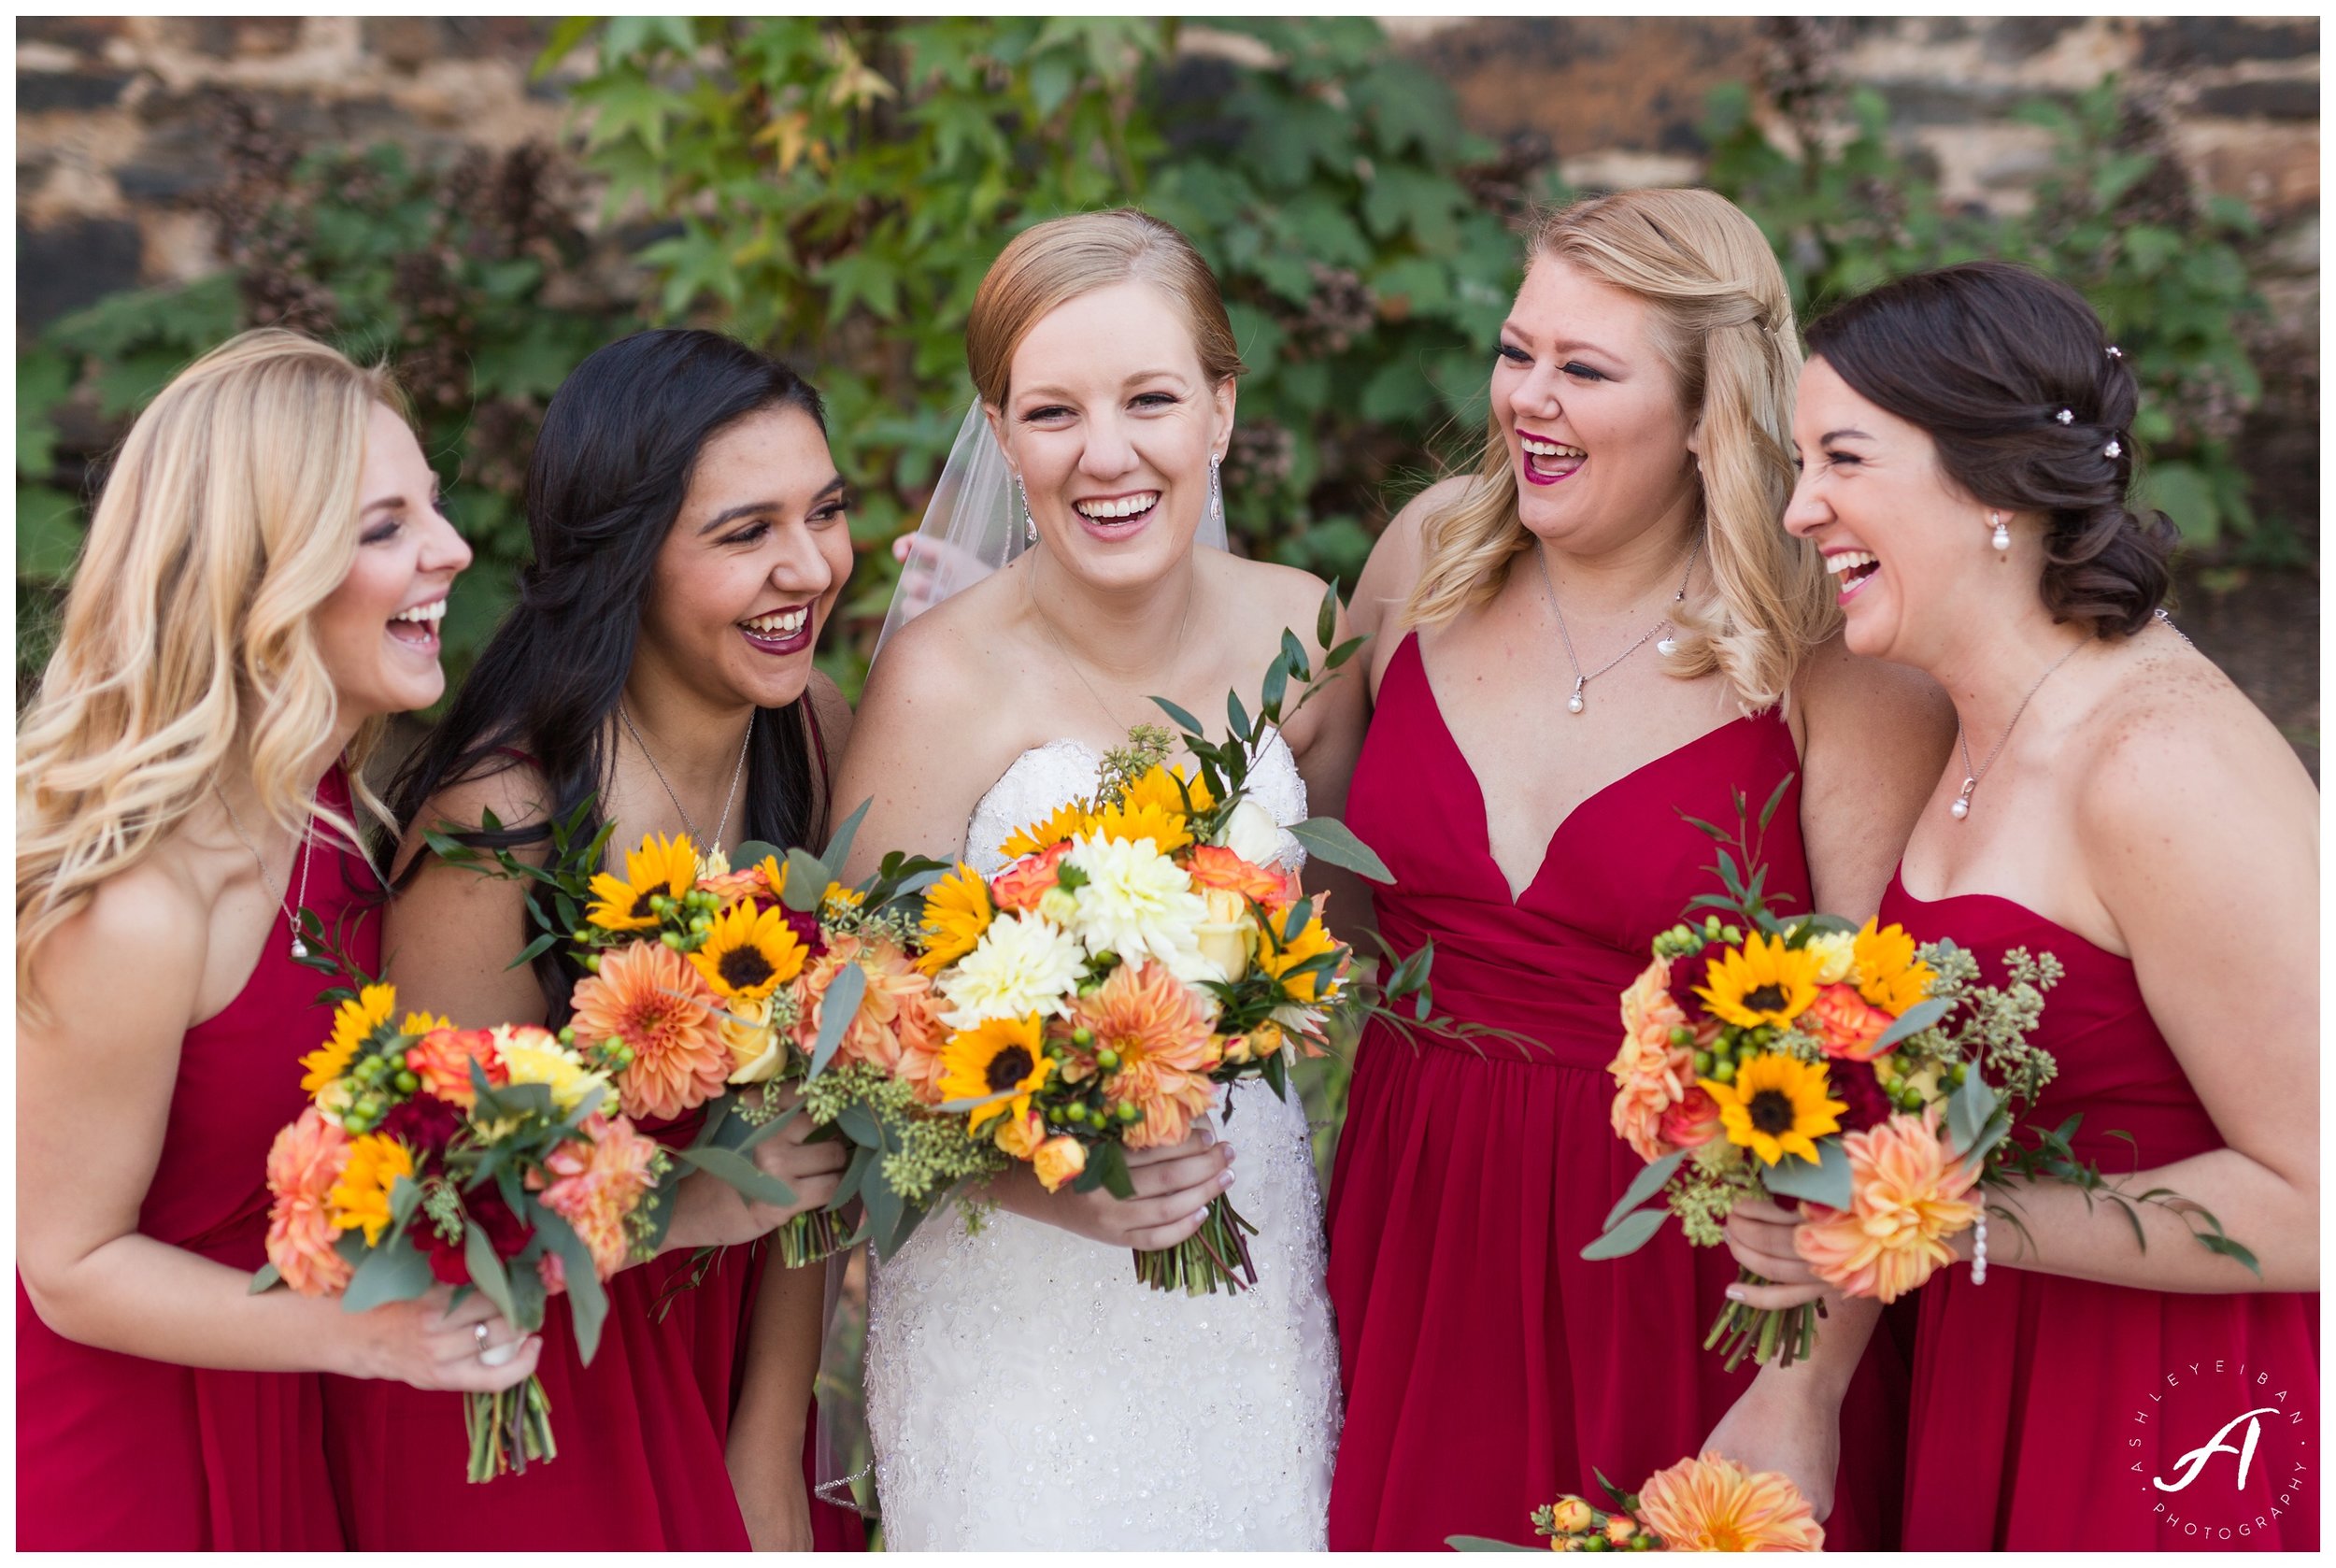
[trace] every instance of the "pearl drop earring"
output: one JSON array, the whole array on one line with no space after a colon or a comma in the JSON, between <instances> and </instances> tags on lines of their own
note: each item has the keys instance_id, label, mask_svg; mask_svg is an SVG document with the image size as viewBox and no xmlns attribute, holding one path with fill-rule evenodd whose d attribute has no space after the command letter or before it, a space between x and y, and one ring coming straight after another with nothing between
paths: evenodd
<instances>
[{"instance_id":1,"label":"pearl drop earring","mask_svg":"<svg viewBox=\"0 0 2336 1568\"><path fill-rule=\"evenodd\" d=\"M2001 512L1991 511L1987 514L1994 526L1991 540L1992 548L1999 552L2008 552L2013 543Z\"/></svg>"}]
</instances>

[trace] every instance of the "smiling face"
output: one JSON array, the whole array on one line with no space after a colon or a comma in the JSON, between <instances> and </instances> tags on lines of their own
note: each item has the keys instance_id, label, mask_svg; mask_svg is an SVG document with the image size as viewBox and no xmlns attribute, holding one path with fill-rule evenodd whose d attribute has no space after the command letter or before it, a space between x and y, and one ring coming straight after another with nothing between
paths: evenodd
<instances>
[{"instance_id":1,"label":"smiling face","mask_svg":"<svg viewBox=\"0 0 2336 1568\"><path fill-rule=\"evenodd\" d=\"M1210 457L1225 450L1235 407L1232 380L1208 384L1189 327L1173 297L1147 282L1132 281L1091 291L1055 308L1033 326L1014 351L1004 407L990 410L992 429L1023 481L1033 517L1046 544L1075 574L1104 587L1132 587L1157 579L1188 554L1207 506Z\"/></svg>"},{"instance_id":2,"label":"smiling face","mask_svg":"<svg viewBox=\"0 0 2336 1568\"><path fill-rule=\"evenodd\" d=\"M1696 496L1693 413L1682 407L1677 380L1653 343L1654 311L1648 303L1559 260L1541 255L1532 262L1502 333L1490 386L1490 405L1516 475L1520 519L1533 535L1578 552L1592 553L1615 547L1690 506Z\"/></svg>"},{"instance_id":3,"label":"smiling face","mask_svg":"<svg viewBox=\"0 0 2336 1568\"><path fill-rule=\"evenodd\" d=\"M2018 539L2008 554L1990 549L1987 510L1941 469L1934 442L1923 429L1888 413L1860 395L1822 358L1810 358L1801 373L1793 430L1800 476L1784 520L1789 532L1816 542L1839 587L1846 644L1856 653L1930 668L1967 607L2010 587L2031 596L2036 577L2032 539ZM1947 605L1959 606L1954 619L1937 613Z\"/></svg>"},{"instance_id":4,"label":"smiling face","mask_svg":"<svg viewBox=\"0 0 2336 1568\"><path fill-rule=\"evenodd\" d=\"M809 681L815 641L853 565L845 485L816 421L801 409L781 406L744 417L707 439L698 455L684 503L656 559L635 656L678 685L701 692L716 706L783 707L800 698Z\"/></svg>"},{"instance_id":5,"label":"smiling face","mask_svg":"<svg viewBox=\"0 0 2336 1568\"><path fill-rule=\"evenodd\" d=\"M444 691L438 629L453 578L470 563L473 552L438 510L437 482L410 428L388 406L376 403L370 413L359 489L358 546L349 573L315 613L316 643L336 691L338 716L344 723L427 707Z\"/></svg>"}]
</instances>

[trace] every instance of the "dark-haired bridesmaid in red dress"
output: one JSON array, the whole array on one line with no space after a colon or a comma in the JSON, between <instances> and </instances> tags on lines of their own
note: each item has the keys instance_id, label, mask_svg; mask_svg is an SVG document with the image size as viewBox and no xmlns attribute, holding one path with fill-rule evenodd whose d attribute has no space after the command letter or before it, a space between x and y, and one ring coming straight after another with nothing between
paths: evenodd
<instances>
[{"instance_id":1,"label":"dark-haired bridesmaid in red dress","mask_svg":"<svg viewBox=\"0 0 2336 1568\"><path fill-rule=\"evenodd\" d=\"M1627 1487L1707 1446L1799 1482L1839 1547L1894 1544L1904 1372L1871 1303L1836 1310L1811 1362L1730 1373L1701 1343L1737 1271L1723 1247L1691 1248L1674 1225L1630 1258L1592 1263L1578 1256L1643 1162L1610 1130L1620 998L1690 897L1714 889L1711 845L1680 814L1732 821L1731 791L1759 807L1789 778L1763 847L1770 892L1794 908L1868 914L1948 737L1946 705L1926 682L1842 655L1820 563L1774 526L1791 483L1784 442L1798 349L1786 284L1756 226L1709 192L1628 192L1564 210L1533 233L1523 286L1493 348L1490 440L1479 472L1430 489L1389 526L1357 591L1356 623L1375 632L1374 716L1346 816L1395 874L1374 896L1383 934L1401 951L1432 938L1438 1011L1526 1037L1461 1042L1374 1029L1360 1043L1330 1200L1330 1274L1348 1406L1331 1501L1332 1549L1435 1548L1453 1533L1519 1539L1534 1508L1564 1491L1597 1496L1596 1471Z\"/></svg>"},{"instance_id":2,"label":"dark-haired bridesmaid in red dress","mask_svg":"<svg viewBox=\"0 0 2336 1568\"><path fill-rule=\"evenodd\" d=\"M539 1352L477 1298L448 1312L449 1291L352 1314L337 1301L248 1290L266 1256L271 1146L306 1106L298 1058L331 1035L320 975L293 962L295 914L305 903L331 927L379 887L352 838L357 809L349 782L386 715L429 706L442 692L435 616L471 553L437 510L434 479L387 378L300 335L271 329L242 335L178 375L132 427L99 501L54 653L19 732L17 1547L30 1550L310 1550L343 1545L326 1465L320 1370L445 1390L506 1389L531 1375ZM344 932L353 959L377 968L378 925Z\"/></svg>"},{"instance_id":3,"label":"dark-haired bridesmaid in red dress","mask_svg":"<svg viewBox=\"0 0 2336 1568\"><path fill-rule=\"evenodd\" d=\"M1814 326L1794 428L1804 471L1787 525L1840 563L1851 649L1930 672L1954 697L1966 746L1936 780L1881 911L1924 941L1952 936L1999 985L2006 948L2052 953L2066 969L2032 1037L2059 1069L2020 1123L2049 1128L2081 1116L2072 1144L2129 1195L2167 1189L2210 1212L2261 1272L2199 1243L2205 1220L2163 1202L2136 1205L2144 1245L2101 1198L2044 1179L1993 1198L1982 1281L1976 1228L1919 1293L1904 1530L1910 1549L2315 1549L2319 1545L2316 791L2287 744L2245 696L2158 617L2173 526L2129 507L2138 390L2127 359L2075 292L2016 266L1976 263L1899 280L1846 305ZM1812 1294L1782 1213L1735 1221L1730 1238L1779 1305Z\"/></svg>"}]
</instances>

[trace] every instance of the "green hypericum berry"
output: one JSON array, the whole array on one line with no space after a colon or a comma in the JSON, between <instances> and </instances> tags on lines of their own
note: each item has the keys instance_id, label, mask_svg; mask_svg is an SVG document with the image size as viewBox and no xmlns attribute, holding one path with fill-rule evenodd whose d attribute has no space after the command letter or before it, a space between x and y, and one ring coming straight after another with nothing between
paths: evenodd
<instances>
[{"instance_id":1,"label":"green hypericum berry","mask_svg":"<svg viewBox=\"0 0 2336 1568\"><path fill-rule=\"evenodd\" d=\"M1716 1062L1712 1070L1708 1076L1715 1081L1724 1084L1731 1082L1736 1073L1736 1063L1731 1060L1720 1060Z\"/></svg>"},{"instance_id":2,"label":"green hypericum berry","mask_svg":"<svg viewBox=\"0 0 2336 1568\"><path fill-rule=\"evenodd\" d=\"M399 1071L392 1081L396 1090L402 1093L410 1094L415 1092L420 1089L420 1081L418 1075L408 1070Z\"/></svg>"},{"instance_id":3,"label":"green hypericum berry","mask_svg":"<svg viewBox=\"0 0 2336 1568\"><path fill-rule=\"evenodd\" d=\"M1698 1077L1707 1077L1712 1076L1716 1063L1715 1054L1709 1050L1699 1050L1694 1053L1693 1062L1693 1069Z\"/></svg>"},{"instance_id":4,"label":"green hypericum berry","mask_svg":"<svg viewBox=\"0 0 2336 1568\"><path fill-rule=\"evenodd\" d=\"M1109 1048L1105 1048L1096 1052L1096 1062L1098 1066L1106 1071L1114 1070L1120 1064L1119 1054Z\"/></svg>"},{"instance_id":5,"label":"green hypericum berry","mask_svg":"<svg viewBox=\"0 0 2336 1568\"><path fill-rule=\"evenodd\" d=\"M1684 1025L1673 1026L1669 1033L1669 1043L1675 1048L1688 1047L1694 1038L1692 1031Z\"/></svg>"},{"instance_id":6,"label":"green hypericum berry","mask_svg":"<svg viewBox=\"0 0 2336 1568\"><path fill-rule=\"evenodd\" d=\"M575 1029L571 1026L564 1026L558 1032L557 1038L564 1045L573 1046L577 1037Z\"/></svg>"},{"instance_id":7,"label":"green hypericum berry","mask_svg":"<svg viewBox=\"0 0 2336 1568\"><path fill-rule=\"evenodd\" d=\"M1132 1123L1141 1119L1142 1113L1138 1106L1131 1103L1120 1103L1117 1107L1116 1115L1122 1123Z\"/></svg>"},{"instance_id":8,"label":"green hypericum berry","mask_svg":"<svg viewBox=\"0 0 2336 1568\"><path fill-rule=\"evenodd\" d=\"M1082 1025L1074 1029L1071 1033L1071 1040L1076 1046L1083 1048L1092 1047L1095 1037L1091 1028Z\"/></svg>"},{"instance_id":9,"label":"green hypericum berry","mask_svg":"<svg viewBox=\"0 0 2336 1568\"><path fill-rule=\"evenodd\" d=\"M681 936L676 933L667 931L661 933L661 942L675 951L681 951L684 946Z\"/></svg>"}]
</instances>

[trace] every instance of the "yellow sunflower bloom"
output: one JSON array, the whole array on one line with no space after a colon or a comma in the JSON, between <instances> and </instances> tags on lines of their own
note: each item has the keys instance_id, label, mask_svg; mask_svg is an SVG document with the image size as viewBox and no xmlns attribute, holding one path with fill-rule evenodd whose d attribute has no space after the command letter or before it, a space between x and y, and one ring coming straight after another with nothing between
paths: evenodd
<instances>
[{"instance_id":1,"label":"yellow sunflower bloom","mask_svg":"<svg viewBox=\"0 0 2336 1568\"><path fill-rule=\"evenodd\" d=\"M1257 967L1278 980L1291 969L1318 955L1334 951L1340 945L1331 936L1319 918L1311 919L1293 942L1285 947L1279 943L1277 925L1266 932ZM1331 972L1317 970L1283 982L1291 1000L1309 1006L1318 1000L1328 1000L1336 991L1337 981Z\"/></svg>"},{"instance_id":2,"label":"yellow sunflower bloom","mask_svg":"<svg viewBox=\"0 0 2336 1568\"><path fill-rule=\"evenodd\" d=\"M412 1178L415 1168L410 1151L398 1140L377 1133L351 1139L347 1162L338 1179L327 1194L328 1219L340 1230L363 1229L367 1247L376 1246L392 1220L391 1193L398 1177Z\"/></svg>"},{"instance_id":3,"label":"yellow sunflower bloom","mask_svg":"<svg viewBox=\"0 0 2336 1568\"><path fill-rule=\"evenodd\" d=\"M1816 1000L1818 990L1816 977L1823 964L1822 955L1786 948L1783 938L1769 938L1755 931L1746 939L1742 949L1731 949L1707 969L1707 986L1695 988L1714 1016L1746 1029L1766 1024L1785 1029Z\"/></svg>"},{"instance_id":4,"label":"yellow sunflower bloom","mask_svg":"<svg viewBox=\"0 0 2336 1568\"><path fill-rule=\"evenodd\" d=\"M1149 805L1175 815L1187 815L1186 793L1189 795L1191 812L1206 812L1215 803L1214 797L1196 773L1189 775L1182 769L1172 770L1163 764L1156 764L1143 776L1127 786L1120 805L1131 809ZM1183 781L1183 792L1178 789L1178 779Z\"/></svg>"},{"instance_id":5,"label":"yellow sunflower bloom","mask_svg":"<svg viewBox=\"0 0 2336 1568\"><path fill-rule=\"evenodd\" d=\"M973 950L994 919L995 911L985 880L968 865L961 864L927 891L922 920L925 952L916 962L921 972L931 976Z\"/></svg>"},{"instance_id":6,"label":"yellow sunflower bloom","mask_svg":"<svg viewBox=\"0 0 2336 1568\"><path fill-rule=\"evenodd\" d=\"M586 916L591 924L610 932L653 929L661 922L650 907L650 900L659 893L678 900L693 890L698 878L698 856L689 837L684 834L669 840L660 834L645 837L639 848L626 853L626 876L621 879L605 872L592 877L590 891L594 901Z\"/></svg>"},{"instance_id":7,"label":"yellow sunflower bloom","mask_svg":"<svg viewBox=\"0 0 2336 1568\"><path fill-rule=\"evenodd\" d=\"M1853 965L1859 991L1867 1001L1896 1018L1925 998L1935 976L1930 967L1915 958L1916 942L1899 924L1879 928L1877 919L1870 919L1855 937Z\"/></svg>"},{"instance_id":8,"label":"yellow sunflower bloom","mask_svg":"<svg viewBox=\"0 0 2336 1568\"><path fill-rule=\"evenodd\" d=\"M392 985L376 985L363 988L358 1000L341 1003L335 1014L333 1034L328 1042L298 1060L306 1071L300 1083L303 1090L316 1096L340 1078L368 1038L388 1021L395 1006L395 991Z\"/></svg>"},{"instance_id":9,"label":"yellow sunflower bloom","mask_svg":"<svg viewBox=\"0 0 2336 1568\"><path fill-rule=\"evenodd\" d=\"M1092 815L1091 831L1096 838L1130 843L1148 838L1162 856L1170 854L1193 843L1183 811L1147 803L1143 805L1126 804L1103 808Z\"/></svg>"},{"instance_id":10,"label":"yellow sunflower bloom","mask_svg":"<svg viewBox=\"0 0 2336 1568\"><path fill-rule=\"evenodd\" d=\"M1009 1095L971 1112L968 1130L978 1135L983 1128L1004 1117L1018 1124L1029 1114L1031 1096L1045 1085L1052 1065L1042 1050L1042 1019L1034 1014L1023 1018L990 1019L953 1036L943 1049L942 1102L978 1101L1002 1093Z\"/></svg>"},{"instance_id":11,"label":"yellow sunflower bloom","mask_svg":"<svg viewBox=\"0 0 2336 1568\"><path fill-rule=\"evenodd\" d=\"M718 995L731 1001L762 1001L802 972L808 951L795 935L780 907L759 910L751 901L742 901L717 917L705 943L686 957Z\"/></svg>"},{"instance_id":12,"label":"yellow sunflower bloom","mask_svg":"<svg viewBox=\"0 0 2336 1568\"><path fill-rule=\"evenodd\" d=\"M1043 850L1090 830L1090 818L1087 802L1075 800L1057 807L1051 815L1041 821L1019 829L1005 840L1000 850L1008 861Z\"/></svg>"},{"instance_id":13,"label":"yellow sunflower bloom","mask_svg":"<svg viewBox=\"0 0 2336 1568\"><path fill-rule=\"evenodd\" d=\"M1848 1108L1845 1103L1830 1098L1830 1085L1825 1067L1776 1053L1755 1056L1739 1066L1731 1084L1703 1078L1700 1085L1717 1104L1725 1134L1731 1143L1749 1149L1764 1162L1773 1166L1788 1152L1816 1163L1818 1158L1814 1139L1840 1130L1839 1115Z\"/></svg>"}]
</instances>

